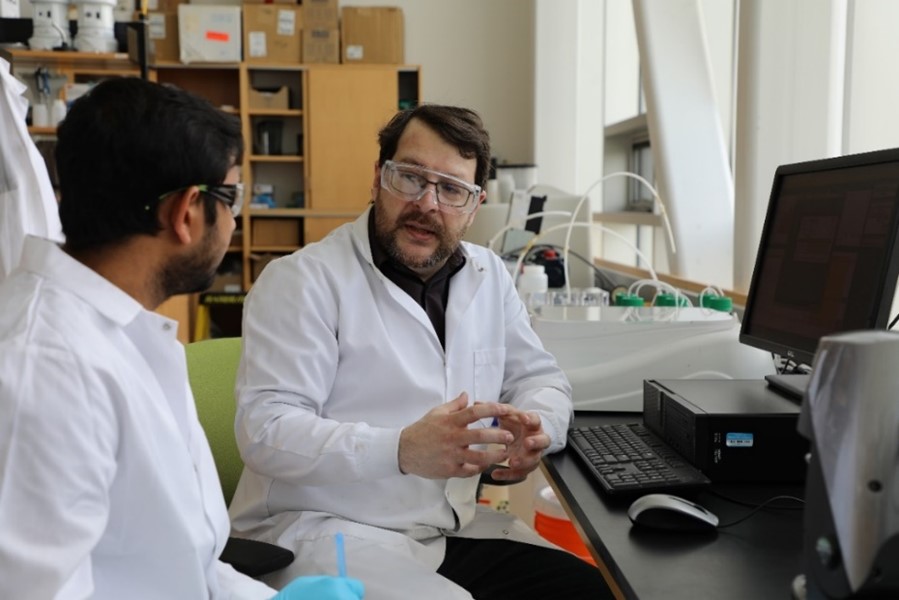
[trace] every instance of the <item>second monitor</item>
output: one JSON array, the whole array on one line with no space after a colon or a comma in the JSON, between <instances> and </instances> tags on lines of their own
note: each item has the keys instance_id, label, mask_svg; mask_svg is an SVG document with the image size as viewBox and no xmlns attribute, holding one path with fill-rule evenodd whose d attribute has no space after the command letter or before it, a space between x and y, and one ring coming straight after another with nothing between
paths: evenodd
<instances>
[{"instance_id":1,"label":"second monitor","mask_svg":"<svg viewBox=\"0 0 899 600\"><path fill-rule=\"evenodd\" d=\"M811 365L819 341L823 336L843 331L887 328L899 270L899 148L882 151L783 165L776 172L742 322L740 342L777 354L796 365Z\"/></svg>"}]
</instances>

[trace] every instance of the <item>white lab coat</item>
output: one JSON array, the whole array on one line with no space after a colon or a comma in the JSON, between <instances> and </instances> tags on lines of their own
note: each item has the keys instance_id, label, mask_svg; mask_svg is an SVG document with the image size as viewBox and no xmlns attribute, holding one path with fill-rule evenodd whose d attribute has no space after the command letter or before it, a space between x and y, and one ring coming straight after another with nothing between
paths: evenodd
<instances>
[{"instance_id":1,"label":"white lab coat","mask_svg":"<svg viewBox=\"0 0 899 600\"><path fill-rule=\"evenodd\" d=\"M431 575L443 560L443 535L514 538L540 544L540 538L524 526L496 513L475 518L477 477L434 481L399 472L397 454L400 431L432 409L467 391L471 401L502 401L539 413L554 452L563 447L572 409L569 384L551 355L544 351L501 259L483 247L462 243L467 263L451 280L446 317L445 352L422 306L382 274L371 261L367 211L358 219L333 231L325 240L269 264L246 298L243 325L243 355L238 378L237 440L246 466L231 506L232 526L238 534L282 544L298 553L295 570L312 560L325 569L334 553L331 537L337 530L346 533L348 571L366 583L366 599L378 598L378 575L395 583L398 571L404 573L404 589L410 590L410 560L424 567L423 576ZM400 597L397 588L382 597Z\"/></svg>"},{"instance_id":2,"label":"white lab coat","mask_svg":"<svg viewBox=\"0 0 899 600\"><path fill-rule=\"evenodd\" d=\"M176 322L143 309L134 299L66 254L53 242L28 237L20 268L0 285L0 581L0 598L59 598L133 599L270 598L275 592L217 560L229 533L227 514L210 450L198 420L188 382L183 346L176 340Z\"/></svg>"},{"instance_id":3,"label":"white lab coat","mask_svg":"<svg viewBox=\"0 0 899 600\"><path fill-rule=\"evenodd\" d=\"M62 236L57 204L46 166L26 128L27 99L23 96L26 86L12 76L9 63L0 57L0 282L18 264L25 237L30 234L42 237L61 240Z\"/></svg>"}]
</instances>

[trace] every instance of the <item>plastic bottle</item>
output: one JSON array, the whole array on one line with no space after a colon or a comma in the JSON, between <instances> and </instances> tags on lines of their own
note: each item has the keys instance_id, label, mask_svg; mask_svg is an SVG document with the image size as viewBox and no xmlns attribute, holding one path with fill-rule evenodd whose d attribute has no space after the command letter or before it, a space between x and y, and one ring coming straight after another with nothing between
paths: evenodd
<instances>
[{"instance_id":1,"label":"plastic bottle","mask_svg":"<svg viewBox=\"0 0 899 600\"><path fill-rule=\"evenodd\" d=\"M58 126L65 117L67 113L67 107L65 101L61 99L55 99L52 105L51 114L51 122L52 126Z\"/></svg>"},{"instance_id":2,"label":"plastic bottle","mask_svg":"<svg viewBox=\"0 0 899 600\"><path fill-rule=\"evenodd\" d=\"M50 124L50 117L47 105L41 102L38 102L32 106L32 124L36 127L48 127Z\"/></svg>"},{"instance_id":3,"label":"plastic bottle","mask_svg":"<svg viewBox=\"0 0 899 600\"><path fill-rule=\"evenodd\" d=\"M527 303L532 294L539 293L545 293L548 288L548 278L543 265L534 264L524 265L521 275L518 277L517 287L520 297Z\"/></svg>"}]
</instances>

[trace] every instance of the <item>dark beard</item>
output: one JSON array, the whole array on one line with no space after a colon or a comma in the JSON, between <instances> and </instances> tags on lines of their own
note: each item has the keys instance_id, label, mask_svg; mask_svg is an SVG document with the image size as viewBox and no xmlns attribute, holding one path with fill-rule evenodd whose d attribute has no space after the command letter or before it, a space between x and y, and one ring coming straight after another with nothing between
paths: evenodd
<instances>
[{"instance_id":1,"label":"dark beard","mask_svg":"<svg viewBox=\"0 0 899 600\"><path fill-rule=\"evenodd\" d=\"M374 206L375 214L375 236L377 241L392 259L410 269L430 269L445 262L454 252L458 241L454 244L447 240L446 231L441 223L428 220L422 213L412 213L399 217L394 227L390 230L386 217L376 201ZM429 229L433 230L439 241L438 247L428 256L423 259L404 253L397 243L397 232L408 223L417 223L426 224Z\"/></svg>"},{"instance_id":2,"label":"dark beard","mask_svg":"<svg viewBox=\"0 0 899 600\"><path fill-rule=\"evenodd\" d=\"M221 262L222 258L215 259L213 247L213 227L208 227L204 236L202 244L195 253L186 258L172 259L160 275L160 286L165 298L181 294L198 293L206 290L213 284L217 269Z\"/></svg>"}]
</instances>

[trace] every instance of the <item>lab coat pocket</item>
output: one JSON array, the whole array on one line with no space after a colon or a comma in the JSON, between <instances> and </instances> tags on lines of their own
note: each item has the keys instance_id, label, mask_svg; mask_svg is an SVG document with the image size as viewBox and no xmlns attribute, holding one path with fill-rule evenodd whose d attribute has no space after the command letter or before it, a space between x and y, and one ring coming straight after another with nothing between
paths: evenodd
<instances>
[{"instance_id":1,"label":"lab coat pocket","mask_svg":"<svg viewBox=\"0 0 899 600\"><path fill-rule=\"evenodd\" d=\"M506 352L505 348L475 350L474 355L474 370L473 401L488 402L499 402L504 375L505 358Z\"/></svg>"}]
</instances>

